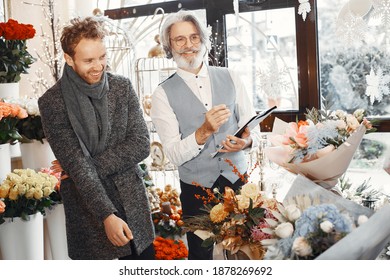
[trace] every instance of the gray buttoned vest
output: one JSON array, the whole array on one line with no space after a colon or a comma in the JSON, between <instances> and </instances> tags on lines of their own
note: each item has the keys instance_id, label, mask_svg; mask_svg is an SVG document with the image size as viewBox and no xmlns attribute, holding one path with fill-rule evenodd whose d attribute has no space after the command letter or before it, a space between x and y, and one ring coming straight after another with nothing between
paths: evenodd
<instances>
[{"instance_id":1,"label":"gray buttoned vest","mask_svg":"<svg viewBox=\"0 0 390 280\"><path fill-rule=\"evenodd\" d=\"M226 134L232 134L238 129L238 113L236 109L236 94L234 85L229 72L226 68L209 66L208 69L211 85L212 99L212 105L226 104L232 113L228 121L219 129L218 133L213 134L208 140L204 146L203 150L197 156L178 167L180 180L188 184L198 183L205 187L209 188L213 185L217 178L221 175L233 183L240 178L233 172L233 168L223 159L230 159L242 175L246 171L247 167L245 156L243 151L232 153L220 153L213 159L210 154L214 152L219 148L222 140L226 139ZM198 129L204 121L206 110L205 106L201 102L194 94L179 75L175 74L161 84L167 96L169 102L177 118L182 139L187 137Z\"/></svg>"}]
</instances>

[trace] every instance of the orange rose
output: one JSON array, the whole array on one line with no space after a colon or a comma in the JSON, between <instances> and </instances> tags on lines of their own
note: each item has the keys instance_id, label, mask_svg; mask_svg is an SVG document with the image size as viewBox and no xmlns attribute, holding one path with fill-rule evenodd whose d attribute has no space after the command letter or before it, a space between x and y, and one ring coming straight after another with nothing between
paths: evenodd
<instances>
[{"instance_id":1,"label":"orange rose","mask_svg":"<svg viewBox=\"0 0 390 280\"><path fill-rule=\"evenodd\" d=\"M307 146L307 140L306 133L308 125L301 122L298 124L294 122L289 122L285 132L283 144L288 145L293 145L295 144L302 148L306 148Z\"/></svg>"}]
</instances>

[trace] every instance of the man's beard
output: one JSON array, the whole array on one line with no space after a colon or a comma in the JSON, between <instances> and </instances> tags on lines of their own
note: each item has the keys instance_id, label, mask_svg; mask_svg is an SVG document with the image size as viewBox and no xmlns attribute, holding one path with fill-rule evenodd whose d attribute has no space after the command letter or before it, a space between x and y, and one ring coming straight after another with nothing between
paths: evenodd
<instances>
[{"instance_id":1,"label":"man's beard","mask_svg":"<svg viewBox=\"0 0 390 280\"><path fill-rule=\"evenodd\" d=\"M173 59L174 59L178 67L184 69L196 69L200 67L203 61L203 58L206 51L206 47L202 44L200 48L188 48L183 50L179 52L172 50ZM181 54L189 51L198 51L196 54L190 61L181 55Z\"/></svg>"}]
</instances>

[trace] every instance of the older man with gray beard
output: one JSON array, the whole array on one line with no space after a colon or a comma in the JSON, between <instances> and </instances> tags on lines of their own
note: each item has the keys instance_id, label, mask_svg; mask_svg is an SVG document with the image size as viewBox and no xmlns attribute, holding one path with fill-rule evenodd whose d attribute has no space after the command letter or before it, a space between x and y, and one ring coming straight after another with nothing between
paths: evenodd
<instances>
[{"instance_id":1,"label":"older man with gray beard","mask_svg":"<svg viewBox=\"0 0 390 280\"><path fill-rule=\"evenodd\" d=\"M241 138L233 136L234 132L256 113L243 85L237 74L224 67L214 67L206 65L208 36L207 30L191 11L180 11L167 17L162 26L160 35L161 41L168 58L173 58L178 66L176 73L160 84L156 89L152 97L151 117L161 140L166 154L172 163L178 166L180 180L182 209L184 218L204 214L201 210L203 202L194 196L207 196L205 191L195 185L199 184L207 188L218 188L222 194L225 187L229 186L237 190L243 183L224 159L230 159L242 175L247 171L247 163L243 150L248 148L257 146L260 132L259 128L252 130L247 129ZM189 259L212 259L212 248L201 247L202 239L191 233L187 233L187 238L189 250ZM217 151L221 152L215 158L210 155Z\"/></svg>"}]
</instances>

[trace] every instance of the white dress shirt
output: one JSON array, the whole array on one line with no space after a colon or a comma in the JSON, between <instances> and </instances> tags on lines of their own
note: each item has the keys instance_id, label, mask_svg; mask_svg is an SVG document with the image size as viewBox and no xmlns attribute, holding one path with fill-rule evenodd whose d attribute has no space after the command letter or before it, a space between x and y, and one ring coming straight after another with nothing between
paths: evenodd
<instances>
[{"instance_id":1,"label":"white dress shirt","mask_svg":"<svg viewBox=\"0 0 390 280\"><path fill-rule=\"evenodd\" d=\"M163 145L165 154L174 165L179 166L197 156L203 148L203 145L198 145L195 138L195 131L187 137L182 139L179 129L179 124L175 114L169 103L168 99L164 90L161 85L157 87L152 96L152 103L150 115ZM212 104L212 98L210 81L207 68L203 62L201 70L196 75L178 68L177 73L183 80L205 107L207 111L218 104ZM256 114L252 103L238 74L229 69L230 74L236 89L236 110L238 110L239 119L238 126L241 127L248 120ZM257 147L260 136L260 129L257 127L251 131L252 143L252 148Z\"/></svg>"}]
</instances>

